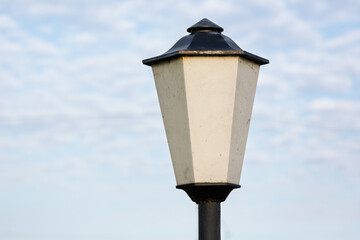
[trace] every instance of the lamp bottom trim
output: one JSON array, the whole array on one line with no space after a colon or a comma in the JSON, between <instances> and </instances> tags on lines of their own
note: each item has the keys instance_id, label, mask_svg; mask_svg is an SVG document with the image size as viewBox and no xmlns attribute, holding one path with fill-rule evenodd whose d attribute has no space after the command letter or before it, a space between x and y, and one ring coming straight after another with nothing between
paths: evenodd
<instances>
[{"instance_id":1,"label":"lamp bottom trim","mask_svg":"<svg viewBox=\"0 0 360 240\"><path fill-rule=\"evenodd\" d=\"M184 190L192 200L198 204L201 202L221 202L225 201L228 196L233 189L240 188L240 185L228 183L194 183L190 184L178 185L175 188Z\"/></svg>"}]
</instances>

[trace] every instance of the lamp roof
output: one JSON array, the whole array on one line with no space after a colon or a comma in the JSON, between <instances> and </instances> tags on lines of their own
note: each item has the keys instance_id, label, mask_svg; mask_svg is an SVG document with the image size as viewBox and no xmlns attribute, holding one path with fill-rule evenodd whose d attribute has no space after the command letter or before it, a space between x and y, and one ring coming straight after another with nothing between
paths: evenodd
<instances>
[{"instance_id":1,"label":"lamp roof","mask_svg":"<svg viewBox=\"0 0 360 240\"><path fill-rule=\"evenodd\" d=\"M175 43L175 45L162 55L155 57L143 60L143 63L150 66L155 63L171 58L179 56L199 55L204 56L216 55L231 56L239 56L247 59L254 62L258 63L259 65L268 64L269 62L268 60L250 53L243 50L232 40L228 37L221 33L224 29L216 24L205 18L203 19L187 29L190 34L183 37Z\"/></svg>"}]
</instances>

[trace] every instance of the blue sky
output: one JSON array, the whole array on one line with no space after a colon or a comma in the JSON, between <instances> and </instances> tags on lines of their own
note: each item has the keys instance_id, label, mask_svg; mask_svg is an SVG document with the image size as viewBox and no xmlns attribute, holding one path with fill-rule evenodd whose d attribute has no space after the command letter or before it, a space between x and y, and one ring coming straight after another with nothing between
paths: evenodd
<instances>
[{"instance_id":1,"label":"blue sky","mask_svg":"<svg viewBox=\"0 0 360 240\"><path fill-rule=\"evenodd\" d=\"M151 70L140 61L167 51L180 37L186 35L188 27L205 17L225 28L224 34L230 37L243 49L269 59L271 64L261 67L241 181L242 189L233 191L222 207L222 239L261 239L358 240L360 235L360 22L360 2L355 0L330 1L290 0L266 1L262 0L248 1L192 0L174 1L157 0L107 1L84 0L42 1L0 0L0 240L52 239L56 240L169 239L197 239L197 208L183 191L177 191Z\"/></svg>"}]
</instances>

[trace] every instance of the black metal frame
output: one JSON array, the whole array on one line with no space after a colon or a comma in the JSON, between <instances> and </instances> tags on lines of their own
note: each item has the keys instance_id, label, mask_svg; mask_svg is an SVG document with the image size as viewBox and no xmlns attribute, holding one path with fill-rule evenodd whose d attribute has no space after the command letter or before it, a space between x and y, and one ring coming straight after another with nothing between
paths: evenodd
<instances>
[{"instance_id":1,"label":"black metal frame","mask_svg":"<svg viewBox=\"0 0 360 240\"><path fill-rule=\"evenodd\" d=\"M198 205L198 216L199 240L220 240L221 236L221 221L220 217L221 213L220 202L200 202Z\"/></svg>"},{"instance_id":2,"label":"black metal frame","mask_svg":"<svg viewBox=\"0 0 360 240\"><path fill-rule=\"evenodd\" d=\"M221 228L221 202L225 201L227 197L233 189L240 188L240 185L233 184L229 183L192 183L194 184L177 185L176 188L184 190L192 200L198 204L198 218L199 236L199 240L220 240Z\"/></svg>"}]
</instances>

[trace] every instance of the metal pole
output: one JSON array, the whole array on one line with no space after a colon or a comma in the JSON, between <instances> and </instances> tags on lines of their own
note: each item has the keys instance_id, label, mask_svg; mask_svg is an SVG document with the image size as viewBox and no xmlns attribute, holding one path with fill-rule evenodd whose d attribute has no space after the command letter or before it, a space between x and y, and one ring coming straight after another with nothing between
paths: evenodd
<instances>
[{"instance_id":1,"label":"metal pole","mask_svg":"<svg viewBox=\"0 0 360 240\"><path fill-rule=\"evenodd\" d=\"M198 203L199 225L199 240L220 240L220 202L200 202Z\"/></svg>"}]
</instances>

